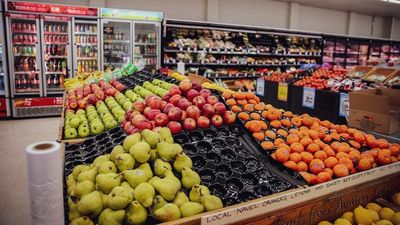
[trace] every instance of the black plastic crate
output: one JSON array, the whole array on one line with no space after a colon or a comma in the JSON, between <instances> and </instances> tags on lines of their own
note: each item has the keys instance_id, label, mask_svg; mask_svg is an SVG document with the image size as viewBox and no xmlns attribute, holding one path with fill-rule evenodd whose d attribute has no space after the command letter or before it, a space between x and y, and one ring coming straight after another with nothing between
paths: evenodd
<instances>
[{"instance_id":1,"label":"black plastic crate","mask_svg":"<svg viewBox=\"0 0 400 225\"><path fill-rule=\"evenodd\" d=\"M273 105L274 107L287 110L290 109L290 86L288 86L288 97L287 101L283 101L278 99L278 89L279 83L277 82L267 81L263 81L265 82L264 87L264 96L259 96L263 102Z\"/></svg>"}]
</instances>

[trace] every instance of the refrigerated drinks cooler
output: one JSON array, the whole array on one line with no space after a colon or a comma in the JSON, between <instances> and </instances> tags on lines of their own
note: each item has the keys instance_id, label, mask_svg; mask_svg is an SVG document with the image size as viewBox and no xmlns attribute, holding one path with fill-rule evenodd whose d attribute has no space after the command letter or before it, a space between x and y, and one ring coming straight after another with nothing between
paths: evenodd
<instances>
[{"instance_id":1,"label":"refrigerated drinks cooler","mask_svg":"<svg viewBox=\"0 0 400 225\"><path fill-rule=\"evenodd\" d=\"M8 51L13 115L15 117L30 117L54 115L59 115L61 111L64 79L71 77L78 69L88 72L99 69L97 56L98 46L94 46L98 41L98 35L91 35L98 32L93 26L98 27L97 8L91 8L53 5L23 2L6 1L6 11L7 42L10 50ZM91 28L93 32L86 33L86 29L92 21L88 20L95 20Z\"/></svg>"},{"instance_id":2,"label":"refrigerated drinks cooler","mask_svg":"<svg viewBox=\"0 0 400 225\"><path fill-rule=\"evenodd\" d=\"M1 3L0 6L0 117L1 119L6 118L11 116L10 99L10 95L8 86L8 78L7 67L6 63L7 53L5 42L5 33L3 24L3 13Z\"/></svg>"},{"instance_id":3,"label":"refrigerated drinks cooler","mask_svg":"<svg viewBox=\"0 0 400 225\"><path fill-rule=\"evenodd\" d=\"M102 41L101 49L103 49L101 62L103 70L119 68L128 61L148 70L156 70L160 65L161 55L161 23L163 16L163 14L159 12L150 12L127 10L101 8L101 29L102 33L101 37Z\"/></svg>"}]
</instances>

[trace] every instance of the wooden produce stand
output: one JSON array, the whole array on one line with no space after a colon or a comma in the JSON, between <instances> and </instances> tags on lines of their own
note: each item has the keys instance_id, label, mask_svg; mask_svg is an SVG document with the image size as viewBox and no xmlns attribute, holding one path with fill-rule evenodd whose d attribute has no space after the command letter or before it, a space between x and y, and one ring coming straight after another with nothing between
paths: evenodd
<instances>
[{"instance_id":1,"label":"wooden produce stand","mask_svg":"<svg viewBox=\"0 0 400 225\"><path fill-rule=\"evenodd\" d=\"M373 75L378 74L384 75L386 77L384 81L380 82L373 82L376 83L383 83L389 78L393 75L396 70L397 69L391 68L386 68L376 67L373 69L364 76L363 75L362 79L367 82L371 82L372 81L368 81L367 78Z\"/></svg>"},{"instance_id":2,"label":"wooden produce stand","mask_svg":"<svg viewBox=\"0 0 400 225\"><path fill-rule=\"evenodd\" d=\"M364 77L369 72L375 67L369 66L357 66L353 67L347 74L346 77L350 77L348 76L356 72L362 72L364 73Z\"/></svg>"}]
</instances>

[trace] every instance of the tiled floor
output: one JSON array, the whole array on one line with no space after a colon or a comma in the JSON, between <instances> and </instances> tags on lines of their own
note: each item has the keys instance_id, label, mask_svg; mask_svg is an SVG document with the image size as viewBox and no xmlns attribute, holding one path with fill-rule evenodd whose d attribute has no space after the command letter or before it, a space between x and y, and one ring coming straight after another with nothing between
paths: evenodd
<instances>
[{"instance_id":1,"label":"tiled floor","mask_svg":"<svg viewBox=\"0 0 400 225\"><path fill-rule=\"evenodd\" d=\"M27 178L27 173L25 151L25 147L33 142L42 141L55 141L57 137L59 118L54 118L35 119L23 120L0 121L0 208L0 224L26 225L30 224L29 207L29 200Z\"/></svg>"}]
</instances>

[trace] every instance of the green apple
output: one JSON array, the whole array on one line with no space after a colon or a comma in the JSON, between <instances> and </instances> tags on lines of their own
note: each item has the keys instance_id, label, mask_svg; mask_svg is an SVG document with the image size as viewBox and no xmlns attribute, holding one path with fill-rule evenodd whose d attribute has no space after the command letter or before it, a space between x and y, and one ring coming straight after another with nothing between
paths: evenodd
<instances>
[{"instance_id":1,"label":"green apple","mask_svg":"<svg viewBox=\"0 0 400 225\"><path fill-rule=\"evenodd\" d=\"M68 139L77 138L78 136L77 130L74 128L68 128L70 129L66 129L65 132L65 138Z\"/></svg>"},{"instance_id":2,"label":"green apple","mask_svg":"<svg viewBox=\"0 0 400 225\"><path fill-rule=\"evenodd\" d=\"M132 90L128 90L125 92L125 96L129 98L134 95L134 92Z\"/></svg>"},{"instance_id":3,"label":"green apple","mask_svg":"<svg viewBox=\"0 0 400 225\"><path fill-rule=\"evenodd\" d=\"M78 129L78 133L79 137L84 138L90 135L90 129L88 125L83 124L81 125L80 125Z\"/></svg>"},{"instance_id":4,"label":"green apple","mask_svg":"<svg viewBox=\"0 0 400 225\"><path fill-rule=\"evenodd\" d=\"M105 129L103 124L99 121L96 121L94 122L90 125L91 133L95 134L99 134L103 132L104 130Z\"/></svg>"},{"instance_id":5,"label":"green apple","mask_svg":"<svg viewBox=\"0 0 400 225\"><path fill-rule=\"evenodd\" d=\"M133 102L128 101L130 102L124 102L123 105L124 110L128 111L129 110L131 109L133 104L131 103Z\"/></svg>"},{"instance_id":6,"label":"green apple","mask_svg":"<svg viewBox=\"0 0 400 225\"><path fill-rule=\"evenodd\" d=\"M78 109L76 112L77 115L85 115L86 111L85 113L85 110L81 109Z\"/></svg>"},{"instance_id":7,"label":"green apple","mask_svg":"<svg viewBox=\"0 0 400 225\"><path fill-rule=\"evenodd\" d=\"M70 123L71 127L76 128L79 126L81 121L80 120L78 116L74 116L76 117L71 118Z\"/></svg>"},{"instance_id":8,"label":"green apple","mask_svg":"<svg viewBox=\"0 0 400 225\"><path fill-rule=\"evenodd\" d=\"M115 128L118 124L115 120L106 120L104 124L105 124L105 128L110 130L111 129Z\"/></svg>"}]
</instances>

